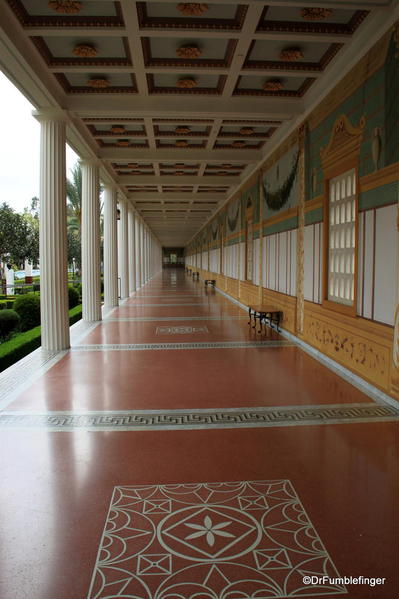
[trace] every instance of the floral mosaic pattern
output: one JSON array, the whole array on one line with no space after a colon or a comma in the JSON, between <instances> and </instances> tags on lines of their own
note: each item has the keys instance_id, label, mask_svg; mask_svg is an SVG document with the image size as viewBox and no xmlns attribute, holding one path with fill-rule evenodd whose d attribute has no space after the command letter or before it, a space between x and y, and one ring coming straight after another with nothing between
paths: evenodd
<instances>
[{"instance_id":1,"label":"floral mosaic pattern","mask_svg":"<svg viewBox=\"0 0 399 599\"><path fill-rule=\"evenodd\" d=\"M124 598L147 599L256 599L347 594L346 588L339 585L308 587L303 584L302 577L311 574L335 578L339 575L324 546L308 517L290 481L286 480L159 485L115 486L93 574L88 599L109 599Z\"/></svg>"}]
</instances>

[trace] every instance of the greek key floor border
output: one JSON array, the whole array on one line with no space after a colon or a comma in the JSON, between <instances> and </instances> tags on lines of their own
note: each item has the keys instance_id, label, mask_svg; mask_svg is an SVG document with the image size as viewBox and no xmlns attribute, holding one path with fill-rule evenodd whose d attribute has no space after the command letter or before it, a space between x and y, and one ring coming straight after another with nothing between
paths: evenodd
<instances>
[{"instance_id":1,"label":"greek key floor border","mask_svg":"<svg viewBox=\"0 0 399 599\"><path fill-rule=\"evenodd\" d=\"M187 430L238 428L253 428L299 426L352 423L391 422L399 422L399 411L390 406L377 405L373 403L359 404L335 404L329 405L235 408L204 410L148 410L68 412L63 411L31 413L9 411L0 413L0 429L45 430L52 432L71 432L80 430L91 431L134 431Z\"/></svg>"},{"instance_id":2,"label":"greek key floor border","mask_svg":"<svg viewBox=\"0 0 399 599\"><path fill-rule=\"evenodd\" d=\"M261 348L284 347L295 347L296 344L290 341L282 340L266 340L262 341L248 342L243 341L231 342L197 342L191 343L187 342L175 343L155 343L133 344L82 344L71 347L71 351L124 351L167 350L186 350L209 349L240 349Z\"/></svg>"}]
</instances>

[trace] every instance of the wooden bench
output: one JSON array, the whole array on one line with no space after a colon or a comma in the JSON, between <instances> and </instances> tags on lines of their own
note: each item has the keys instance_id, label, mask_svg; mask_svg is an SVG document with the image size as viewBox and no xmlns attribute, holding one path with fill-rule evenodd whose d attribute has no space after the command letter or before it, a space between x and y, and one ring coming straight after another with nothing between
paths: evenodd
<instances>
[{"instance_id":1,"label":"wooden bench","mask_svg":"<svg viewBox=\"0 0 399 599\"><path fill-rule=\"evenodd\" d=\"M263 324L269 324L272 329L275 322L276 326L276 330L279 331L280 319L281 321L283 315L282 311L278 308L274 306L266 305L252 305L248 307L249 318L248 325L252 325L252 318L253 322L252 328L256 329L256 320L259 319L259 333L261 333Z\"/></svg>"},{"instance_id":2,"label":"wooden bench","mask_svg":"<svg viewBox=\"0 0 399 599\"><path fill-rule=\"evenodd\" d=\"M214 279L208 279L204 280L205 287L206 286L209 284L213 286L214 288L216 284L216 280Z\"/></svg>"}]
</instances>

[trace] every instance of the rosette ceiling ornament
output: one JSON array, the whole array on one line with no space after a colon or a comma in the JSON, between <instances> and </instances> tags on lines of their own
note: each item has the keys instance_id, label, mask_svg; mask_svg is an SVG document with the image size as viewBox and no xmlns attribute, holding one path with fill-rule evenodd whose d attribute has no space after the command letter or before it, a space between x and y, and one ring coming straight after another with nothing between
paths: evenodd
<instances>
[{"instance_id":1,"label":"rosette ceiling ornament","mask_svg":"<svg viewBox=\"0 0 399 599\"><path fill-rule=\"evenodd\" d=\"M195 16L193 17L202 16L209 8L208 4L202 3L178 3L177 6L177 10L181 12L185 16Z\"/></svg>"},{"instance_id":2,"label":"rosette ceiling ornament","mask_svg":"<svg viewBox=\"0 0 399 599\"><path fill-rule=\"evenodd\" d=\"M191 89L197 86L197 80L193 78L189 77L184 77L186 78L180 78L177 82L177 87L181 88L182 89Z\"/></svg>"},{"instance_id":3,"label":"rosette ceiling ornament","mask_svg":"<svg viewBox=\"0 0 399 599\"><path fill-rule=\"evenodd\" d=\"M283 90L284 86L281 80L277 79L273 79L265 82L262 87L264 91L278 91Z\"/></svg>"},{"instance_id":4,"label":"rosette ceiling ornament","mask_svg":"<svg viewBox=\"0 0 399 599\"><path fill-rule=\"evenodd\" d=\"M179 58L191 59L195 59L201 57L202 53L201 49L196 45L192 44L186 44L177 48L176 53Z\"/></svg>"},{"instance_id":5,"label":"rosette ceiling ornament","mask_svg":"<svg viewBox=\"0 0 399 599\"><path fill-rule=\"evenodd\" d=\"M74 14L79 13L82 7L82 2L75 0L50 0L48 3L49 8L61 14Z\"/></svg>"},{"instance_id":6,"label":"rosette ceiling ornament","mask_svg":"<svg viewBox=\"0 0 399 599\"><path fill-rule=\"evenodd\" d=\"M111 130L112 133L117 134L121 134L126 132L125 127L122 125L112 125Z\"/></svg>"},{"instance_id":7,"label":"rosette ceiling ornament","mask_svg":"<svg viewBox=\"0 0 399 599\"><path fill-rule=\"evenodd\" d=\"M332 10L327 8L307 7L301 9L301 15L304 20L312 21L316 21L323 20L327 18L332 15Z\"/></svg>"},{"instance_id":8,"label":"rosette ceiling ornament","mask_svg":"<svg viewBox=\"0 0 399 599\"><path fill-rule=\"evenodd\" d=\"M78 44L74 47L73 52L74 55L82 58L93 57L97 56L98 52L96 48L93 45L84 43L85 44Z\"/></svg>"},{"instance_id":9,"label":"rosette ceiling ornament","mask_svg":"<svg viewBox=\"0 0 399 599\"><path fill-rule=\"evenodd\" d=\"M283 49L280 53L280 60L285 61L294 62L299 60L304 57L304 55L302 51L299 47L288 47L290 48Z\"/></svg>"},{"instance_id":10,"label":"rosette ceiling ornament","mask_svg":"<svg viewBox=\"0 0 399 599\"><path fill-rule=\"evenodd\" d=\"M248 136L249 135L253 135L254 133L254 129L251 127L242 127L239 132L242 135Z\"/></svg>"},{"instance_id":11,"label":"rosette ceiling ornament","mask_svg":"<svg viewBox=\"0 0 399 599\"><path fill-rule=\"evenodd\" d=\"M106 88L110 85L109 84L108 80L104 77L94 77L89 79L87 83L89 87L96 88Z\"/></svg>"},{"instance_id":12,"label":"rosette ceiling ornament","mask_svg":"<svg viewBox=\"0 0 399 599\"><path fill-rule=\"evenodd\" d=\"M190 127L182 125L183 126L177 126L175 129L175 133L181 135L185 135L190 133L191 131Z\"/></svg>"}]
</instances>

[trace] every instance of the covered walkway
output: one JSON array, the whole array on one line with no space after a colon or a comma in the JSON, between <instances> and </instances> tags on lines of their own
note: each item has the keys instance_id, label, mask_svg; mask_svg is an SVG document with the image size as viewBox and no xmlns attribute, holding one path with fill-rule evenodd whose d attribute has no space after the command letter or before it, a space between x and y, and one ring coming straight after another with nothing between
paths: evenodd
<instances>
[{"instance_id":1,"label":"covered walkway","mask_svg":"<svg viewBox=\"0 0 399 599\"><path fill-rule=\"evenodd\" d=\"M396 474L398 418L396 410L374 397L367 396L300 349L293 341L269 329L261 336L248 327L246 312L223 295L186 275L183 269L167 269L155 277L98 323L74 326L72 349L46 358L40 369L33 367L14 393L3 393L0 503L2 507L0 596L4 599L100 599L121 597L158 598L251 598L303 596L395 597L397 586L397 557L399 482ZM305 576L339 575L385 578L385 584L376 586L327 582L309 587L303 581ZM9 372L17 381L19 365Z\"/></svg>"}]
</instances>

